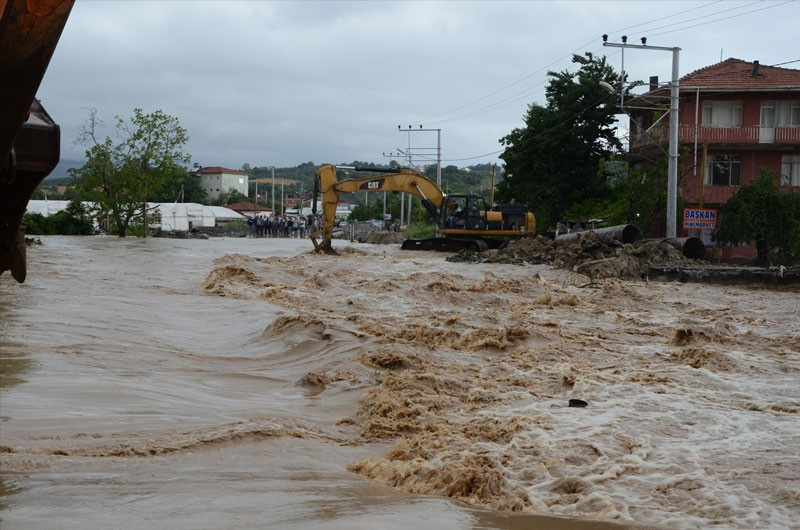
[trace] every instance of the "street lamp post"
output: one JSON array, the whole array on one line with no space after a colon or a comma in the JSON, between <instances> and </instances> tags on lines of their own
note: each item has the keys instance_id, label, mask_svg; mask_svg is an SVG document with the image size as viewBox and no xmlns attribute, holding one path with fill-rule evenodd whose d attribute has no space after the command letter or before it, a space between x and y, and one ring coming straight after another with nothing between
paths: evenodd
<instances>
[{"instance_id":1,"label":"street lamp post","mask_svg":"<svg viewBox=\"0 0 800 530\"><path fill-rule=\"evenodd\" d=\"M621 48L624 57L624 48L630 48L648 50L672 51L672 79L670 84L669 133L667 195L666 234L667 238L674 238L677 234L677 186L678 164L678 136L679 114L679 54L681 47L671 47L647 46L645 37L641 38L642 45L627 44L627 36L623 36L621 44L607 42L608 35L603 35L603 46ZM624 68L621 77L624 81Z\"/></svg>"}]
</instances>

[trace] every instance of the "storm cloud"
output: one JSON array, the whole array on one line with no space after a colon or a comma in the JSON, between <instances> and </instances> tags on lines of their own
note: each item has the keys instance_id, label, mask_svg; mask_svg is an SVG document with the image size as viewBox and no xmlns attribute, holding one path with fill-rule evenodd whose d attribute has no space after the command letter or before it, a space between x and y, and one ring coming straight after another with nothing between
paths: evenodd
<instances>
[{"instance_id":1,"label":"storm cloud","mask_svg":"<svg viewBox=\"0 0 800 530\"><path fill-rule=\"evenodd\" d=\"M81 160L85 148L74 142L90 108L95 108L112 136L115 116L131 117L133 109L160 110L177 117L191 136L186 148L196 163L238 168L243 165L287 167L310 161L317 163L402 160L397 149L435 154L436 133L398 131L398 125L440 129L443 163L461 166L498 161L499 139L521 124L529 103L545 104L546 71L572 70L571 54L589 52L607 56L616 70L622 67L619 49L602 47L602 33L616 43L624 33L633 44L646 35L651 46L681 47L680 75L730 57L800 68L800 48L796 30L800 15L799 1L735 2L599 2L429 2L77 1L37 95L62 129L62 158ZM623 62L631 81L657 75L665 82L671 75L671 53L627 50Z\"/></svg>"}]
</instances>

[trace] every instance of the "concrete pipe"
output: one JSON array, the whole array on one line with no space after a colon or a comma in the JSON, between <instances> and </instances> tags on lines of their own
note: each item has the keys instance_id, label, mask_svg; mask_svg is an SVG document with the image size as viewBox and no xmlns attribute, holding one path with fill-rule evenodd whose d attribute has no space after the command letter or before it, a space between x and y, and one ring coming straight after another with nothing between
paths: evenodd
<instances>
[{"instance_id":1,"label":"concrete pipe","mask_svg":"<svg viewBox=\"0 0 800 530\"><path fill-rule=\"evenodd\" d=\"M582 235L587 235L591 233L602 239L607 239L616 240L625 243L632 243L641 239L642 235L640 230L632 224L625 224L609 227L570 233L557 236L553 241L559 246L570 243L577 240Z\"/></svg>"},{"instance_id":2,"label":"concrete pipe","mask_svg":"<svg viewBox=\"0 0 800 530\"><path fill-rule=\"evenodd\" d=\"M669 238L664 240L664 242L669 244L682 252L683 256L692 259L703 259L705 252L705 247L703 242L699 238L693 237L681 237L677 238Z\"/></svg>"}]
</instances>

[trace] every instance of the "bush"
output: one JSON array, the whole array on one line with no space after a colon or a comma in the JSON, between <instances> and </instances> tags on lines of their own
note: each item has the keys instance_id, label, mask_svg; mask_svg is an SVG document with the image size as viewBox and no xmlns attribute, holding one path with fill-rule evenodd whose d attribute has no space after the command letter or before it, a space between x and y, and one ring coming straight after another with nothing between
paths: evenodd
<instances>
[{"instance_id":1,"label":"bush","mask_svg":"<svg viewBox=\"0 0 800 530\"><path fill-rule=\"evenodd\" d=\"M49 235L47 218L38 213L33 213L27 212L23 215L22 222L22 226L24 226L26 234L35 235Z\"/></svg>"},{"instance_id":2,"label":"bush","mask_svg":"<svg viewBox=\"0 0 800 530\"><path fill-rule=\"evenodd\" d=\"M224 224L225 229L233 231L248 230L248 226L245 220L234 220Z\"/></svg>"},{"instance_id":3,"label":"bush","mask_svg":"<svg viewBox=\"0 0 800 530\"><path fill-rule=\"evenodd\" d=\"M409 239L423 239L430 238L435 236L436 226L432 221L415 221L409 225L404 232L404 236Z\"/></svg>"}]
</instances>

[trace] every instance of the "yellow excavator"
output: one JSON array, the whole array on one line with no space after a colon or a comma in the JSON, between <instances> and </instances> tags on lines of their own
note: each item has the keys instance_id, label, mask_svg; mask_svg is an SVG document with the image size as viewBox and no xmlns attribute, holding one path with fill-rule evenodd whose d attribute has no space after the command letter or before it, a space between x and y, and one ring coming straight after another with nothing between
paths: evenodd
<instances>
[{"instance_id":1,"label":"yellow excavator","mask_svg":"<svg viewBox=\"0 0 800 530\"><path fill-rule=\"evenodd\" d=\"M437 224L437 237L419 240L409 239L404 241L402 248L409 250L430 250L457 251L463 249L478 251L502 247L509 239L535 235L535 217L524 205L495 205L489 208L482 196L461 194L446 194L433 182L414 170L407 168L393 168L389 169L326 165L316 171L312 212L315 216L319 196L322 203L322 227L310 235L316 251L328 254L336 254L331 245L337 204L341 193L388 191L408 192L419 198L423 206ZM372 176L338 181L336 168L359 172L371 172Z\"/></svg>"},{"instance_id":2,"label":"yellow excavator","mask_svg":"<svg viewBox=\"0 0 800 530\"><path fill-rule=\"evenodd\" d=\"M21 220L31 196L37 186L58 164L60 153L60 129L47 113L35 96L75 0L0 0L0 274L7 269L19 283L24 282L27 270L24 232L20 228Z\"/></svg>"}]
</instances>

